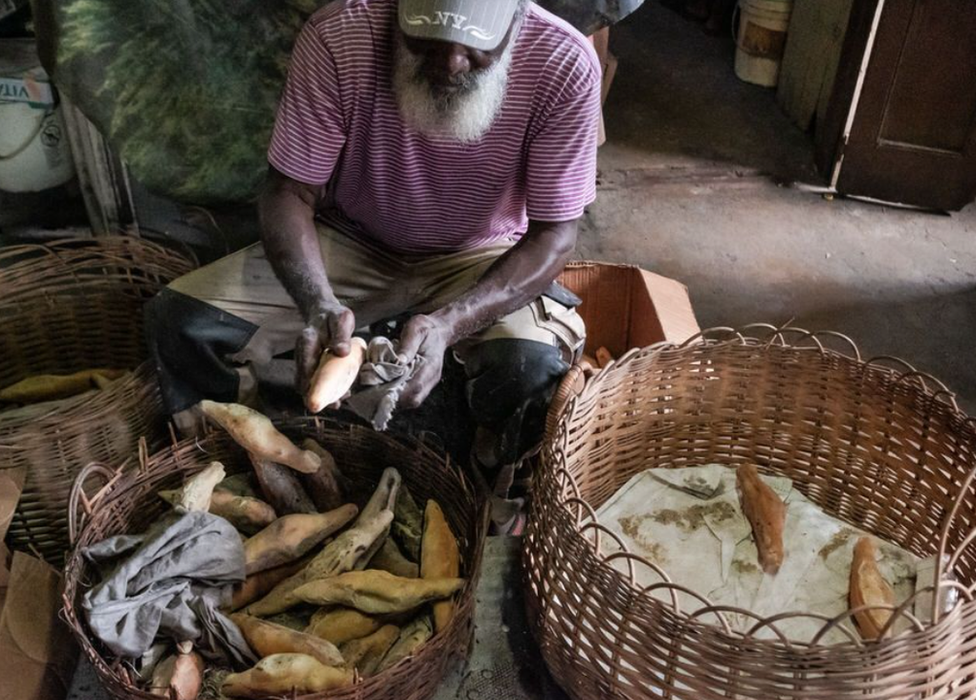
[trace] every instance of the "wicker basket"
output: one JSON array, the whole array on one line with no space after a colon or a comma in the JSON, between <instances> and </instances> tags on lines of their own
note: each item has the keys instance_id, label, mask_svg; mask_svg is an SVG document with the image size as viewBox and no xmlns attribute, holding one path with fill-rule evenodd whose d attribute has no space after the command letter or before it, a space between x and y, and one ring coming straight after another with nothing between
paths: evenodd
<instances>
[{"instance_id":1,"label":"wicker basket","mask_svg":"<svg viewBox=\"0 0 976 700\"><path fill-rule=\"evenodd\" d=\"M300 418L278 425L292 438L312 437L328 448L353 485L355 500L362 505L375 487L384 468L394 465L402 474L403 482L420 505L430 498L437 499L459 541L462 560L461 575L467 580L458 597L457 613L447 629L430 639L416 655L344 691L301 696L306 700L325 698L336 700L422 700L432 697L452 662L467 655L473 636L475 593L480 571L488 514L484 494L477 490L457 466L439 451L414 440L316 418ZM89 636L87 625L79 615L85 586L97 579L93 568L84 560L80 549L112 535L141 531L165 509L155 492L179 485L187 474L195 473L217 458L231 470L248 465L246 454L223 434L211 434L200 440L185 440L148 458L142 457L140 468L127 472L91 465L79 477L72 498L73 539L76 543L65 573L64 615L110 696L119 700L155 698L131 685L127 669ZM85 494L98 475L104 483L92 497Z\"/></svg>"},{"instance_id":2,"label":"wicker basket","mask_svg":"<svg viewBox=\"0 0 976 700\"><path fill-rule=\"evenodd\" d=\"M664 345L631 352L590 380L568 404L547 439L535 484L536 506L523 546L529 620L553 675L574 698L677 698L688 700L727 698L834 700L841 698L976 698L976 483L976 425L960 411L945 386L899 362L885 358L863 362L853 344L841 336L759 326L742 331L765 337L749 337L726 330L706 333L681 346ZM715 606L700 592L671 583L665 570L626 551L622 542L596 520L594 511L631 477L644 469L695 466L714 462L734 466L752 461L767 473L789 476L801 491L829 513L921 556L947 554L957 582L942 585L959 589L961 602L946 616L933 612L935 623L923 624L910 614L914 598L904 602L892 618L909 619L910 630L875 642L860 642L847 613L831 621L820 617L821 631L805 640L789 640L776 627L783 616L765 619L742 609ZM748 634L734 632L726 616L730 613L753 616L757 622ZM847 630L849 641L827 646L819 641L827 631ZM661 582L642 590L634 581L653 570ZM849 343L843 353L823 347L840 341Z\"/></svg>"},{"instance_id":3,"label":"wicker basket","mask_svg":"<svg viewBox=\"0 0 976 700\"><path fill-rule=\"evenodd\" d=\"M146 357L142 328L142 307L163 285L194 268L189 257L135 237L120 237L68 240L49 245L25 245L0 248L0 386L7 386L33 374L69 373L97 366L135 370L105 390L39 406L0 412L0 470L23 467L28 471L23 494L9 531L9 543L15 548L36 551L58 566L67 547L66 508L73 477L90 461L101 460L116 463L134 452L140 435L156 441L164 437L165 423L155 378Z\"/></svg>"}]
</instances>

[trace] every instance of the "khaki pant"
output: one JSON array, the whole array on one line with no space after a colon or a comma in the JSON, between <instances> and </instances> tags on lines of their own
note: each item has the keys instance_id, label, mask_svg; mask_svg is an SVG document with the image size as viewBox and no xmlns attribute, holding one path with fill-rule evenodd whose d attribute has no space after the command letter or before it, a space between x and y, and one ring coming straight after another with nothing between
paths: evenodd
<instances>
[{"instance_id":1,"label":"khaki pant","mask_svg":"<svg viewBox=\"0 0 976 700\"><path fill-rule=\"evenodd\" d=\"M176 280L151 304L147 315L150 345L160 373L164 397L172 414L183 411L204 398L251 402L262 367L293 348L304 323L294 303L273 272L261 244L255 244ZM453 348L469 378L469 384L481 380L482 387L468 386L469 401L476 422L494 432L506 431L504 416L524 413L525 401L549 400L559 378L582 348L586 331L569 294L556 287ZM434 256L404 256L358 241L319 223L319 242L328 277L338 299L353 311L359 329L403 314L432 313L470 289L514 241L468 251ZM526 444L525 426L518 425L516 443ZM524 372L537 365L539 372Z\"/></svg>"}]
</instances>

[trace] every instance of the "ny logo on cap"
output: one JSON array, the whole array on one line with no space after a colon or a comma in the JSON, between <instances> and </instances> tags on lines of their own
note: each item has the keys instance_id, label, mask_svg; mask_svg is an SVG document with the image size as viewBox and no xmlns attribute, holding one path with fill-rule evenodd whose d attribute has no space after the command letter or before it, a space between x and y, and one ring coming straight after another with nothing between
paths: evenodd
<instances>
[{"instance_id":1,"label":"ny logo on cap","mask_svg":"<svg viewBox=\"0 0 976 700\"><path fill-rule=\"evenodd\" d=\"M483 29L473 25L465 25L467 16L452 12L440 11L434 11L433 16L425 15L408 15L403 19L410 25L416 26L420 25L443 26L467 33L481 40L490 40L495 38L496 34L490 34Z\"/></svg>"}]
</instances>

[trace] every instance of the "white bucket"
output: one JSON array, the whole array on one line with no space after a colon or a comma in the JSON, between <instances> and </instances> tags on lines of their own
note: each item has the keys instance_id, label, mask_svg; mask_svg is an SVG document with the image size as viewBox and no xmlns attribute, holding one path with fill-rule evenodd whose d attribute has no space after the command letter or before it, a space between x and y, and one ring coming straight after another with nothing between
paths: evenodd
<instances>
[{"instance_id":1,"label":"white bucket","mask_svg":"<svg viewBox=\"0 0 976 700\"><path fill-rule=\"evenodd\" d=\"M74 166L59 105L51 109L18 102L0 102L0 190L11 192L33 192L51 188L65 183L74 176Z\"/></svg>"},{"instance_id":2,"label":"white bucket","mask_svg":"<svg viewBox=\"0 0 976 700\"><path fill-rule=\"evenodd\" d=\"M739 21L735 62L735 74L743 81L768 87L776 86L786 40L793 4L792 0L739 0Z\"/></svg>"}]
</instances>

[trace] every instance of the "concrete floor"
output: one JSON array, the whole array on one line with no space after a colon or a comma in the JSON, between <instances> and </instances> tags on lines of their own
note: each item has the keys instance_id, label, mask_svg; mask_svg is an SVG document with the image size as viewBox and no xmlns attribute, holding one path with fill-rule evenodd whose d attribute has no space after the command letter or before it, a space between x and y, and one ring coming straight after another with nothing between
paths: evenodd
<instances>
[{"instance_id":1,"label":"concrete floor","mask_svg":"<svg viewBox=\"0 0 976 700\"><path fill-rule=\"evenodd\" d=\"M976 411L976 205L950 216L908 211L842 199L831 201L788 185L792 182L822 184L813 166L813 142L778 109L774 91L741 83L733 76L733 41L706 36L698 27L650 0L642 8L611 31L611 50L619 57L619 69L605 108L609 142L600 150L600 195L588 214L579 248L580 258L631 262L686 283L702 327L765 321L780 325L795 317L795 324L809 329L833 329L852 336L866 355L896 355L939 378L959 394L963 408Z\"/></svg>"}]
</instances>

